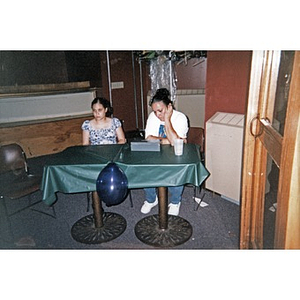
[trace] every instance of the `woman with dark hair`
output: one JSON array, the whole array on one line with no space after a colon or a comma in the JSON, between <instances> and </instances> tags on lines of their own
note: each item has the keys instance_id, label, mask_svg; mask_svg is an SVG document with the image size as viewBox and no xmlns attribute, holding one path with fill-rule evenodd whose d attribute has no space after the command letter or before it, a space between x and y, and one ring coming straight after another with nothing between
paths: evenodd
<instances>
[{"instance_id":1,"label":"woman with dark hair","mask_svg":"<svg viewBox=\"0 0 300 300\"><path fill-rule=\"evenodd\" d=\"M153 110L148 117L145 130L145 136L147 140L159 140L163 144L171 144L173 147L175 139L183 139L186 143L188 128L188 121L186 116L182 113L174 109L172 101L170 99L170 94L168 90L164 88L156 90L156 93L151 100L149 104ZM173 215L178 215L181 203L181 197L184 186L178 186L176 187L169 187L168 189L170 193L170 201L168 214ZM145 214L149 213L153 207L155 207L158 203L156 192L155 188L146 188L145 191L146 200L141 208L141 212Z\"/></svg>"},{"instance_id":2,"label":"woman with dark hair","mask_svg":"<svg viewBox=\"0 0 300 300\"><path fill-rule=\"evenodd\" d=\"M188 130L188 124L187 117L182 113L174 109L172 101L170 99L170 93L166 88L162 88L157 90L156 94L154 95L149 104L153 110L148 117L145 131L145 135L147 140L160 140L161 144L169 144L174 145L174 139L182 138L186 143L186 139Z\"/></svg>"},{"instance_id":3,"label":"woman with dark hair","mask_svg":"<svg viewBox=\"0 0 300 300\"><path fill-rule=\"evenodd\" d=\"M92 101L91 106L94 118L91 120L85 120L82 125L82 144L85 145L115 144L118 143L123 145L126 141L122 125L119 119L115 118L111 118L113 110L108 100L104 98L97 97Z\"/></svg>"}]
</instances>

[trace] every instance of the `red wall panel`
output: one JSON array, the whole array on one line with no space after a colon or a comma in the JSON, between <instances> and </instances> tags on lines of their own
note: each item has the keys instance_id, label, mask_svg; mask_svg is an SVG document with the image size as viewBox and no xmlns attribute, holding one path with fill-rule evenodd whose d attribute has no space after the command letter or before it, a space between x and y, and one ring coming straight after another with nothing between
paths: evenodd
<instances>
[{"instance_id":1,"label":"red wall panel","mask_svg":"<svg viewBox=\"0 0 300 300\"><path fill-rule=\"evenodd\" d=\"M177 89L203 89L205 88L206 78L206 70L207 60L202 58L200 59L194 58L189 60L188 61L186 66L184 63L177 65L179 64L175 64L175 67L177 79Z\"/></svg>"},{"instance_id":2,"label":"red wall panel","mask_svg":"<svg viewBox=\"0 0 300 300\"><path fill-rule=\"evenodd\" d=\"M218 111L244 114L246 109L246 105L248 94L249 84L251 65L252 51L208 51L207 58L206 90L205 115L205 122L209 119Z\"/></svg>"}]
</instances>

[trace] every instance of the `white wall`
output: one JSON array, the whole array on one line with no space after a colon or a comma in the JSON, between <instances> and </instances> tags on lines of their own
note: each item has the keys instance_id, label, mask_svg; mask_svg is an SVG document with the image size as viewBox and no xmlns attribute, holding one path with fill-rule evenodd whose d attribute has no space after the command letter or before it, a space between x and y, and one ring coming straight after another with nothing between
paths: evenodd
<instances>
[{"instance_id":1,"label":"white wall","mask_svg":"<svg viewBox=\"0 0 300 300\"><path fill-rule=\"evenodd\" d=\"M176 96L175 106L177 110L185 114L189 119L190 123L190 127L199 127L204 128L205 120L205 89L193 89L191 90L178 90Z\"/></svg>"},{"instance_id":2,"label":"white wall","mask_svg":"<svg viewBox=\"0 0 300 300\"><path fill-rule=\"evenodd\" d=\"M190 123L190 127L200 127L204 128L205 120L205 89L181 89L176 91L176 96L174 105L177 110L185 114L189 119ZM150 99L150 94L148 92L147 103L149 103ZM153 110L148 105L148 114Z\"/></svg>"},{"instance_id":3,"label":"white wall","mask_svg":"<svg viewBox=\"0 0 300 300\"><path fill-rule=\"evenodd\" d=\"M95 91L87 91L89 92L71 93L25 97L0 98L0 123L9 123L36 120L41 120L59 117L78 116L91 113L91 108L90 106L92 101L95 97Z\"/></svg>"}]
</instances>

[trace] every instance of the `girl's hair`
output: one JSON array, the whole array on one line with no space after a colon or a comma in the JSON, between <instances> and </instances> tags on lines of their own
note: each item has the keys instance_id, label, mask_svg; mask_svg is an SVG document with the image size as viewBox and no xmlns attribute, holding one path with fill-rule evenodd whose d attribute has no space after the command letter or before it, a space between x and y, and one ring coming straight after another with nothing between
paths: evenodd
<instances>
[{"instance_id":1,"label":"girl's hair","mask_svg":"<svg viewBox=\"0 0 300 300\"><path fill-rule=\"evenodd\" d=\"M102 104L105 110L107 107L106 117L111 117L111 116L113 113L113 109L110 103L107 99L101 97L96 97L92 102L91 104L91 108L93 108L93 105L97 103Z\"/></svg>"},{"instance_id":2,"label":"girl's hair","mask_svg":"<svg viewBox=\"0 0 300 300\"><path fill-rule=\"evenodd\" d=\"M168 89L164 88L161 88L157 90L155 94L150 101L149 103L150 107L153 103L162 101L167 107L171 102L172 106L173 104L170 98L170 93Z\"/></svg>"}]
</instances>

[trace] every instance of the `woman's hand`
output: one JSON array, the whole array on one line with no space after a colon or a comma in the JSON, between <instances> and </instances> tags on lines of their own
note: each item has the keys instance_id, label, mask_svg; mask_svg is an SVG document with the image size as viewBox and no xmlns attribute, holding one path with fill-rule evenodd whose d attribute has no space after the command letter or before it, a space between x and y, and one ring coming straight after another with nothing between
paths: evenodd
<instances>
[{"instance_id":1,"label":"woman's hand","mask_svg":"<svg viewBox=\"0 0 300 300\"><path fill-rule=\"evenodd\" d=\"M179 138L179 137L173 127L171 122L171 118L173 113L173 107L171 103L167 106L167 107L165 111L165 127L166 131L167 139L168 142L165 142L165 144L171 144L173 147L174 143L174 139Z\"/></svg>"},{"instance_id":2,"label":"woman's hand","mask_svg":"<svg viewBox=\"0 0 300 300\"><path fill-rule=\"evenodd\" d=\"M167 106L165 113L165 122L166 120L170 121L171 119L171 117L173 113L173 107L171 103Z\"/></svg>"},{"instance_id":3,"label":"woman's hand","mask_svg":"<svg viewBox=\"0 0 300 300\"><path fill-rule=\"evenodd\" d=\"M170 141L166 138L162 138L161 140L161 144L166 145L166 144L170 144Z\"/></svg>"}]
</instances>

